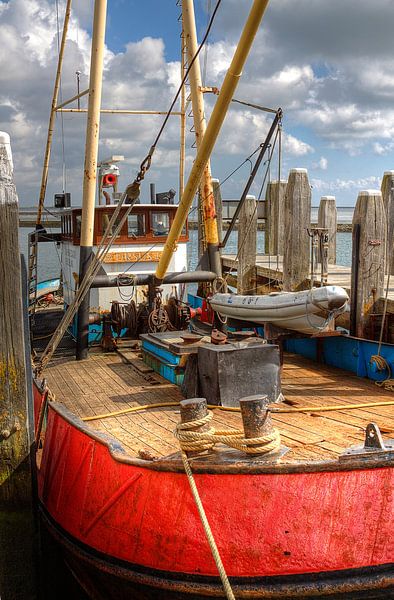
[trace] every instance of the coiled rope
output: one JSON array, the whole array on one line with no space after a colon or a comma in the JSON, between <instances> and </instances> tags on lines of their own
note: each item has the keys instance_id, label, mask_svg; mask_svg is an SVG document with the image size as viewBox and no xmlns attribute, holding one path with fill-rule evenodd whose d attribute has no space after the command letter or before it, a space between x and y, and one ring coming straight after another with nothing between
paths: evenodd
<instances>
[{"instance_id":1,"label":"coiled rope","mask_svg":"<svg viewBox=\"0 0 394 600\"><path fill-rule=\"evenodd\" d=\"M178 441L183 452L191 451L196 452L201 452L206 450L210 450L218 443L222 443L232 448L239 450L248 454L265 454L280 449L280 433L274 428L268 433L256 438L245 438L243 432L236 430L217 430L210 426L204 431L193 431L196 427L201 426L208 425L213 417L213 413L209 410L206 415L200 419L177 424L174 434Z\"/></svg>"}]
</instances>

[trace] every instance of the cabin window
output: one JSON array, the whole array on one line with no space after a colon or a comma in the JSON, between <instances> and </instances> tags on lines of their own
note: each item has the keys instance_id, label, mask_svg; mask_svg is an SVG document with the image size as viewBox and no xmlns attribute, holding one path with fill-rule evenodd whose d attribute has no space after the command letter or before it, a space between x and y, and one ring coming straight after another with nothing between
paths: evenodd
<instances>
[{"instance_id":1,"label":"cabin window","mask_svg":"<svg viewBox=\"0 0 394 600\"><path fill-rule=\"evenodd\" d=\"M80 214L81 215L76 215L75 220L75 233L74 231L76 238L78 238L79 239L81 235L81 229L82 215Z\"/></svg>"},{"instance_id":2,"label":"cabin window","mask_svg":"<svg viewBox=\"0 0 394 600\"><path fill-rule=\"evenodd\" d=\"M127 219L127 234L129 238L132 238L144 236L146 231L145 220L145 214L130 214Z\"/></svg>"},{"instance_id":3,"label":"cabin window","mask_svg":"<svg viewBox=\"0 0 394 600\"><path fill-rule=\"evenodd\" d=\"M169 213L165 212L151 212L151 226L153 235L159 237L168 235L170 227L170 220Z\"/></svg>"},{"instance_id":4,"label":"cabin window","mask_svg":"<svg viewBox=\"0 0 394 600\"><path fill-rule=\"evenodd\" d=\"M105 213L105 211L102 215L101 228L101 234L103 237L109 224L112 216L112 213ZM122 215L118 215L109 232L109 235L113 235L122 218ZM122 227L115 238L119 238L121 234L123 226Z\"/></svg>"}]
</instances>

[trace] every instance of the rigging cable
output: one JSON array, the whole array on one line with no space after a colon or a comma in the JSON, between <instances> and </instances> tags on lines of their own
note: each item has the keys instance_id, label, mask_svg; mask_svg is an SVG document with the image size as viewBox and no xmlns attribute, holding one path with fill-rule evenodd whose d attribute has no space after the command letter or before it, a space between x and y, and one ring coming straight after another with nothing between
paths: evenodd
<instances>
[{"instance_id":1,"label":"rigging cable","mask_svg":"<svg viewBox=\"0 0 394 600\"><path fill-rule=\"evenodd\" d=\"M188 67L177 91L153 143L147 155L141 163L139 172L136 177L135 182L138 184L144 179L146 172L150 169L152 157L161 136L182 90L183 86L185 83L191 68L202 49L208 37L220 5L222 0L218 0L211 17L206 31L202 40L197 50Z\"/></svg>"},{"instance_id":2,"label":"rigging cable","mask_svg":"<svg viewBox=\"0 0 394 600\"><path fill-rule=\"evenodd\" d=\"M62 183L63 193L67 192L66 191L66 172L65 153L64 130L64 121L63 114L61 111L61 135L62 157ZM58 57L60 57L60 34L59 19L58 0L56 0L56 10L57 32L57 37ZM60 100L61 104L63 102L62 87L62 78L60 74L59 90Z\"/></svg>"}]
</instances>

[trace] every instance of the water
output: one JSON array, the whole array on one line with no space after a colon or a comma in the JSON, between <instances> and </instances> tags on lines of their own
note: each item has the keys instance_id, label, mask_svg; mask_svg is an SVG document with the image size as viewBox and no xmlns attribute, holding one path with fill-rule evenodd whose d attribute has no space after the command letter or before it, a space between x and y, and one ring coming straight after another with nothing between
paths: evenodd
<instances>
[{"instance_id":1,"label":"water","mask_svg":"<svg viewBox=\"0 0 394 600\"><path fill-rule=\"evenodd\" d=\"M60 270L60 247L55 243L39 244L38 269L38 281L42 281L48 279L59 276ZM337 264L347 266L351 266L351 256L352 236L350 232L337 232ZM198 259L197 230L190 230L189 233L190 240L188 244L188 269L193 270L197 267ZM29 230L26 228L20 228L19 232L21 250L25 257L27 264L28 248L28 236ZM225 249L225 254L237 254L237 245L238 231L233 231L230 235L229 240ZM264 231L257 231L257 253L264 253ZM59 230L54 229L49 231L57 232Z\"/></svg>"}]
</instances>

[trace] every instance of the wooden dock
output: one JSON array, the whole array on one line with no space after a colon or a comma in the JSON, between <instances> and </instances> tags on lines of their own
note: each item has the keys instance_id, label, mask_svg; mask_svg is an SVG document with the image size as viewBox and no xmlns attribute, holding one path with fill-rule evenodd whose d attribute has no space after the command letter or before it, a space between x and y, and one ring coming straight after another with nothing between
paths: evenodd
<instances>
[{"instance_id":1,"label":"wooden dock","mask_svg":"<svg viewBox=\"0 0 394 600\"><path fill-rule=\"evenodd\" d=\"M283 281L283 256L256 255L256 279L269 282ZM350 292L351 272L351 268L338 265L328 264L328 280L327 285L335 285L340 286ZM236 255L222 255L223 272L231 272L236 274L238 265L236 259ZM394 276L391 276L388 297L388 312L394 313ZM318 283L320 280L320 265L316 266L316 277ZM388 276L386 275L384 288L386 289ZM379 300L384 302L384 295Z\"/></svg>"}]
</instances>

